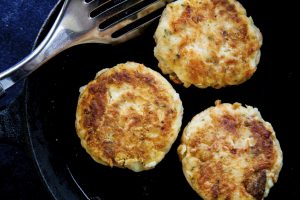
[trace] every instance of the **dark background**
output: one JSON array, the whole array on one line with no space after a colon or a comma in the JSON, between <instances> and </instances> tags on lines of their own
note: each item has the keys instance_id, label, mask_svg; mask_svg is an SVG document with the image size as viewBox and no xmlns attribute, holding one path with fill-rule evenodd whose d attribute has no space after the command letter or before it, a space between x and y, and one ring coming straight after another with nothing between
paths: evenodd
<instances>
[{"instance_id":1,"label":"dark background","mask_svg":"<svg viewBox=\"0 0 300 200\"><path fill-rule=\"evenodd\" d=\"M299 116L298 98L299 90L297 80L297 73L299 65L298 56L298 35L296 18L297 12L293 12L294 5L287 1L242 1L242 3L254 20L255 24L261 29L264 39L262 50L262 59L254 76L246 83L240 87L224 89L218 93L210 89L204 90L200 96L204 102L190 115L195 114L206 107L211 106L213 102L206 100L205 96L210 94L214 97L223 96L225 101L232 99L226 96L242 89L248 89L250 98L239 96L243 103L252 103L260 109L265 120L271 122L276 132L284 154L284 167L279 177L279 181L271 191L268 199L281 199L285 196L289 199L297 199L299 195L299 161L299 130L298 126ZM14 130L9 130L9 126L18 131L18 126L14 124L15 118L7 119L4 112L6 108L5 104L12 99L0 99L1 108L0 121L0 199L46 199L48 195L39 179L38 173L31 159L28 149L22 145L22 138L14 135ZM45 0L36 2L31 0L15 0L11 1L0 1L0 15L1 19L0 30L0 67L1 71L17 62L29 53L35 39L44 20L56 2L55 0ZM94 45L75 49L59 56L57 60L67 57L66 61L74 65L85 62L76 60L76 56L91 50L102 50ZM94 51L82 57L92 60L98 55ZM22 89L23 83L12 89L12 94L18 94ZM263 82L264 86L255 88L247 87L256 82ZM186 97L195 98L195 96L189 96L188 92L195 91L195 87L186 91L185 103L190 100ZM11 139L1 135L1 131L11 132ZM107 49L107 56L109 57L113 49ZM54 58L46 67L56 62ZM142 57L143 52L136 52ZM127 48L126 44L119 48ZM16 106L15 110L22 109ZM184 105L187 109L190 105ZM137 40L132 43L141 42ZM94 61L90 61L92 66Z\"/></svg>"}]
</instances>

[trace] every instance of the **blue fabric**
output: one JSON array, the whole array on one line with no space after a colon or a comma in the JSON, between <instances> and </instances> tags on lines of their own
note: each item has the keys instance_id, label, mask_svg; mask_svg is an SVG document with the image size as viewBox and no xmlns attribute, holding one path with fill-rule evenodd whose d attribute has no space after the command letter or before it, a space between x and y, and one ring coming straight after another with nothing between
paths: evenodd
<instances>
[{"instance_id":1,"label":"blue fabric","mask_svg":"<svg viewBox=\"0 0 300 200\"><path fill-rule=\"evenodd\" d=\"M49 195L45 191L41 185L37 171L31 160L22 147L11 142L7 142L9 138L14 138L13 140L17 143L20 138L16 137L17 133L21 131L20 125L21 119L17 113L24 112L15 103L8 106L7 103L14 99L14 96L19 93L22 88L22 82L8 91L4 98L0 98L0 199L48 199ZM47 17L51 10L57 2L57 0L41 0L37 1L31 0L0 0L0 73L15 64L30 53L36 37L44 21ZM12 107L16 109L13 111Z\"/></svg>"},{"instance_id":2,"label":"blue fabric","mask_svg":"<svg viewBox=\"0 0 300 200\"><path fill-rule=\"evenodd\" d=\"M49 13L55 4L56 4L57 0L41 0L37 1L29 0L1 0L0 3L0 70L2 71L7 68L13 65L30 53L32 46L41 26Z\"/></svg>"}]
</instances>

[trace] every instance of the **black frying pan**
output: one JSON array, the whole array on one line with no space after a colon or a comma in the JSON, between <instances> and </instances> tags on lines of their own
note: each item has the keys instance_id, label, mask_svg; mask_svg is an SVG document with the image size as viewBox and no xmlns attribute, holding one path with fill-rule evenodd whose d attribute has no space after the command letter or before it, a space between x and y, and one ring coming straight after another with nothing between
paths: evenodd
<instances>
[{"instance_id":1,"label":"black frying pan","mask_svg":"<svg viewBox=\"0 0 300 200\"><path fill-rule=\"evenodd\" d=\"M152 200L157 199L201 199L189 186L183 175L176 151L182 131L164 160L151 171L135 173L125 169L111 168L103 166L94 162L81 146L74 127L75 115L79 87L86 84L93 79L96 73L103 68L111 67L119 63L130 61L140 62L153 69L160 72L153 54L154 43L153 36L157 23L155 23L141 36L118 46L91 44L81 45L68 50L55 57L31 75L27 83L27 88L20 101L25 102L25 114L28 131L24 136L32 151L32 154L44 183L54 199L101 199L105 200L124 199ZM193 87L187 89L180 85L172 85L180 94L184 108L183 129L189 120L196 114L213 105L216 99L220 99L224 102L237 102L258 107L264 119L272 123L284 153L284 164L277 183L271 190L268 199L297 199L298 195L299 183L296 172L296 165L297 139L294 132L295 120L290 113L293 109L292 94L288 88L292 87L295 81L294 76L294 68L290 65L282 65L284 60L282 52L277 50L281 40L277 25L279 18L275 18L281 5L267 1L254 0L250 1L241 0L241 2L253 18L255 23L262 31L264 38L261 60L256 73L250 80L243 84L220 89L200 89ZM58 6L40 34L38 43L48 31L59 8Z\"/></svg>"}]
</instances>

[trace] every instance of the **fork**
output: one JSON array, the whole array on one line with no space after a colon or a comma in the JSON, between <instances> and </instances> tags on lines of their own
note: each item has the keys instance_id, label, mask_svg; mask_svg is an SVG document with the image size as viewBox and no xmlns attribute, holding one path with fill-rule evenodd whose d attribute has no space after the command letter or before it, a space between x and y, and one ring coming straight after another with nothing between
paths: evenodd
<instances>
[{"instance_id":1,"label":"fork","mask_svg":"<svg viewBox=\"0 0 300 200\"><path fill-rule=\"evenodd\" d=\"M160 16L162 10L166 3L164 0L65 0L56 20L46 37L34 51L20 62L8 69L0 73L0 95L4 94L6 90L27 76L43 64L56 55L66 49L79 44L90 43L115 44L124 42L140 34L144 28ZM147 19L150 15L151 17Z\"/></svg>"}]
</instances>

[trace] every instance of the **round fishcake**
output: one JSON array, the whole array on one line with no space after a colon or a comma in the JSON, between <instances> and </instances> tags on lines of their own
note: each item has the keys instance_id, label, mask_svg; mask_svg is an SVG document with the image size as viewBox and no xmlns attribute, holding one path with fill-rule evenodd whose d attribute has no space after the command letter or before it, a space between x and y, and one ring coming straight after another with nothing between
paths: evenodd
<instances>
[{"instance_id":1,"label":"round fishcake","mask_svg":"<svg viewBox=\"0 0 300 200\"><path fill-rule=\"evenodd\" d=\"M176 83L183 83L186 88L192 84L200 88L212 87L219 88L229 85L236 85L242 83L250 78L256 70L260 57L260 48L262 44L262 36L259 30L254 24L251 17L247 18L246 11L240 3L235 0L178 0L168 4L162 15L161 19L154 36L157 45L154 50L154 54L159 62L159 66L164 74L170 74L170 78Z\"/></svg>"},{"instance_id":2,"label":"round fishcake","mask_svg":"<svg viewBox=\"0 0 300 200\"><path fill-rule=\"evenodd\" d=\"M262 199L268 195L270 189L277 180L282 166L282 152L274 131L270 123L264 121L257 109L250 106L243 107L239 103L229 104L221 104L217 101L215 107L211 107L195 116L185 129L181 140L181 144L178 148L178 153L182 163L184 175L191 186L203 199L250 200L256 199L258 200Z\"/></svg>"},{"instance_id":3,"label":"round fishcake","mask_svg":"<svg viewBox=\"0 0 300 200\"><path fill-rule=\"evenodd\" d=\"M167 80L158 73L140 64L132 62L118 65L110 69L104 69L97 73L96 78L87 85L80 89L81 94L79 98L76 115L76 130L82 145L96 162L113 167L127 168L137 172L154 168L164 157L177 137L181 126L183 111L182 103L178 95Z\"/></svg>"}]
</instances>

